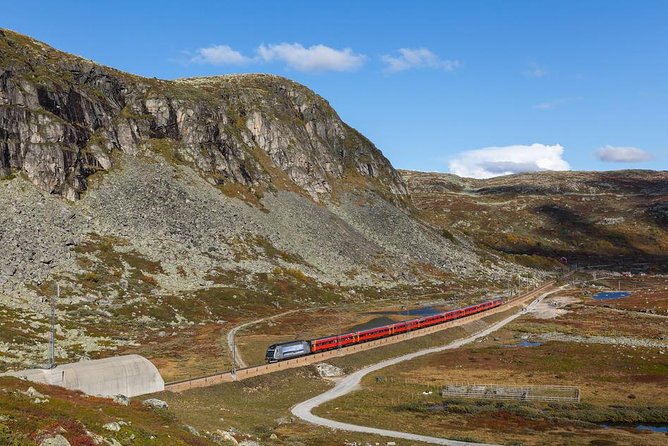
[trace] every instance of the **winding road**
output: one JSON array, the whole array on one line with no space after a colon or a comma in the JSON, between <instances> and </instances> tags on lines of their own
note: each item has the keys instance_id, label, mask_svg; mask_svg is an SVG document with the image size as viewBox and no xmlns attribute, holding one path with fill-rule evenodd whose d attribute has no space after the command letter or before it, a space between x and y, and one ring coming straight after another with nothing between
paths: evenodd
<instances>
[{"instance_id":1,"label":"winding road","mask_svg":"<svg viewBox=\"0 0 668 446\"><path fill-rule=\"evenodd\" d=\"M292 408L292 414L306 422L330 428L352 432L366 433L389 437L434 444L454 446L469 446L474 445L481 446L480 443L465 442L398 431L389 430L352 424L331 420L314 415L312 411L317 407L325 403L345 395L360 388L360 383L363 377L380 369L429 354L458 348L496 331L532 309L547 296L563 289L568 285L564 285L556 289L543 293L526 307L525 311L520 311L506 318L471 336L453 342L444 346L435 347L388 359L364 368L345 377L337 383L335 387L324 393L298 404Z\"/></svg>"},{"instance_id":2,"label":"winding road","mask_svg":"<svg viewBox=\"0 0 668 446\"><path fill-rule=\"evenodd\" d=\"M293 313L299 311L303 311L303 309L295 309L287 311L263 318L243 323L232 328L227 334L227 342L228 348L232 356L232 360L236 362L235 367L242 368L248 367L243 359L235 342L235 337L237 332L242 329L252 325L271 320Z\"/></svg>"}]
</instances>

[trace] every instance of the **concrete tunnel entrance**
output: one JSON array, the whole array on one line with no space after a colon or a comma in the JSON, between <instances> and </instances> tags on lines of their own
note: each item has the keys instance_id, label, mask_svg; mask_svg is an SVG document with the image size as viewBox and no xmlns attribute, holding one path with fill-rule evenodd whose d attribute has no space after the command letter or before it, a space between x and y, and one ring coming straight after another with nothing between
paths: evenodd
<instances>
[{"instance_id":1,"label":"concrete tunnel entrance","mask_svg":"<svg viewBox=\"0 0 668 446\"><path fill-rule=\"evenodd\" d=\"M31 369L5 373L0 376L11 376L28 380L33 382L59 386L73 390L78 390L90 395L108 396L123 395L130 397L164 391L164 381L156 367L147 359L139 355L127 355L60 365L52 369Z\"/></svg>"}]
</instances>

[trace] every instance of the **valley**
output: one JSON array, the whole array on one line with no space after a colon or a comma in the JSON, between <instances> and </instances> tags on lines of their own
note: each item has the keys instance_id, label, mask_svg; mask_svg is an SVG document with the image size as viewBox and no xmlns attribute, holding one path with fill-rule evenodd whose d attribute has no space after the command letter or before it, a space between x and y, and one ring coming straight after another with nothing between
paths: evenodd
<instances>
[{"instance_id":1,"label":"valley","mask_svg":"<svg viewBox=\"0 0 668 446\"><path fill-rule=\"evenodd\" d=\"M416 444L458 444L623 446L665 444L668 419L668 174L667 170L555 171L540 166L484 179L395 168L374 143L342 119L326 98L301 83L273 74L234 74L162 79L135 75L64 52L26 35L0 27L0 372L18 371L15 377L0 376L0 446L209 446L406 446ZM65 372L53 367L54 381L28 382L22 369L45 369L52 339L56 365L138 354L156 375L159 393L89 395L75 390L83 378L65 390ZM565 386L577 388L578 401L536 401L499 392L472 399L440 393L445 386L480 389L486 385L500 389L516 386ZM355 345L326 351L265 365L267 348L274 344L332 336L351 335ZM113 377L138 384L146 377L137 368L120 366ZM494 305L445 321L446 312L493 301ZM360 340L360 331L385 329L383 336ZM395 325L410 320L422 325L400 332ZM260 50L256 57L236 60L261 64ZM262 366L262 375L242 370ZM432 324L421 318L443 316Z\"/></svg>"}]
</instances>

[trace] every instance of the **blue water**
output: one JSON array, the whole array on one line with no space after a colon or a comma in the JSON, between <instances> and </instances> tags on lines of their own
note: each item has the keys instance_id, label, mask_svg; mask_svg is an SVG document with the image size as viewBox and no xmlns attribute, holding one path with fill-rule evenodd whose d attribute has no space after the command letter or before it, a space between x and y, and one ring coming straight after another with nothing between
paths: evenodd
<instances>
[{"instance_id":1,"label":"blue water","mask_svg":"<svg viewBox=\"0 0 668 446\"><path fill-rule=\"evenodd\" d=\"M543 345L541 342L537 342L533 341L524 340L514 344L508 344L503 346L506 347L535 347Z\"/></svg>"},{"instance_id":2,"label":"blue water","mask_svg":"<svg viewBox=\"0 0 668 446\"><path fill-rule=\"evenodd\" d=\"M380 327L396 323L397 321L393 319L386 317L378 317L364 323L355 325L348 328L343 332L347 333L351 333Z\"/></svg>"},{"instance_id":3,"label":"blue water","mask_svg":"<svg viewBox=\"0 0 668 446\"><path fill-rule=\"evenodd\" d=\"M668 426L663 426L643 425L637 425L636 428L638 430L643 430L655 432L668 433Z\"/></svg>"},{"instance_id":4,"label":"blue water","mask_svg":"<svg viewBox=\"0 0 668 446\"><path fill-rule=\"evenodd\" d=\"M663 433L668 433L668 425L663 425L659 424L653 425L646 425L640 424L636 425L616 424L601 424L600 426L604 428L620 428L624 429L633 428L640 431L647 431Z\"/></svg>"},{"instance_id":5,"label":"blue water","mask_svg":"<svg viewBox=\"0 0 668 446\"><path fill-rule=\"evenodd\" d=\"M611 300L618 299L630 296L632 294L629 292L623 291L613 291L611 292L600 292L593 296L593 299L598 300Z\"/></svg>"},{"instance_id":6,"label":"blue water","mask_svg":"<svg viewBox=\"0 0 668 446\"><path fill-rule=\"evenodd\" d=\"M369 315L389 315L412 316L430 316L442 313L446 310L444 310L430 306L425 307L407 310L398 310L378 311L363 313Z\"/></svg>"}]
</instances>

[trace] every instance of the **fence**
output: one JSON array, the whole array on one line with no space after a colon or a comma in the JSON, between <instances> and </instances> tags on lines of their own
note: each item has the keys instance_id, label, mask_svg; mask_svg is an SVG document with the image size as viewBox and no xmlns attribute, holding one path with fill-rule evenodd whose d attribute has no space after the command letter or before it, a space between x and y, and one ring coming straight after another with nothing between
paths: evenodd
<instances>
[{"instance_id":1,"label":"fence","mask_svg":"<svg viewBox=\"0 0 668 446\"><path fill-rule=\"evenodd\" d=\"M454 383L445 385L440 392L443 397L457 397L479 399L489 399L508 400L531 401L564 402L575 403L580 401L580 391L578 387L549 385L524 385L526 386L512 385L482 384L470 384Z\"/></svg>"}]
</instances>

